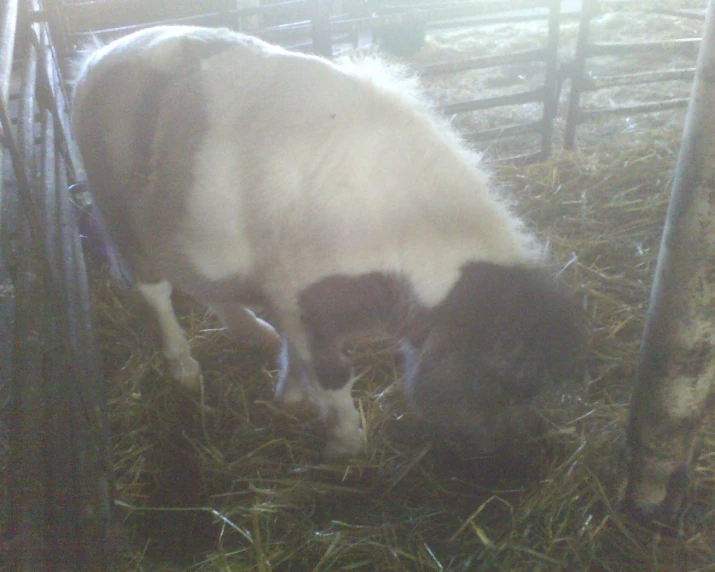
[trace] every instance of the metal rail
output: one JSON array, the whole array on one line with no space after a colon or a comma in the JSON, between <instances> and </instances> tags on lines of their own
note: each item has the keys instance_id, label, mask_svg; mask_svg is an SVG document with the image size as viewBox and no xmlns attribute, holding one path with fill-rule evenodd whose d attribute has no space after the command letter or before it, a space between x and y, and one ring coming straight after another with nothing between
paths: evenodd
<instances>
[{"instance_id":1,"label":"metal rail","mask_svg":"<svg viewBox=\"0 0 715 572\"><path fill-rule=\"evenodd\" d=\"M699 430L707 413L715 404L715 318L711 280L715 250L713 202L715 198L715 22L715 0L709 1L704 37L700 52L666 219L644 333L628 427L628 443L631 459L626 497L627 506L642 514L670 516L678 513L686 501L691 477L697 457Z\"/></svg>"},{"instance_id":2,"label":"metal rail","mask_svg":"<svg viewBox=\"0 0 715 572\"><path fill-rule=\"evenodd\" d=\"M41 12L39 2L29 2L31 11L21 11L14 29L16 37L3 39L18 44L20 87L15 128L6 99L0 102L0 122L18 188L12 202L17 204L16 231L13 244L7 246L3 237L3 255L13 257L11 272L16 296L13 365L7 418L9 446L6 539L11 554L2 555L19 570L41 572L73 570L105 570L108 566L107 542L111 512L110 501L112 477L109 459L104 396L90 316L87 285L81 247L68 188L68 176L73 179L82 166L73 155L66 106L46 23L32 21ZM11 72L4 80L10 84Z\"/></svg>"},{"instance_id":3,"label":"metal rail","mask_svg":"<svg viewBox=\"0 0 715 572\"><path fill-rule=\"evenodd\" d=\"M583 109L580 103L581 96L584 92L618 86L677 80L687 81L693 78L693 70L675 70L593 78L585 72L589 58L651 53L668 54L677 53L692 54L694 58L701 44L701 39L684 39L655 42L609 43L590 41L590 20L603 9L618 10L637 10L662 13L662 10L654 10L652 4L644 2L610 3L606 0L583 0L575 57L568 67L571 81L571 90L568 103L564 141L564 149L574 149L576 138L576 130L578 125L595 118L610 115L650 113L687 106L687 98L658 101L626 106L613 106L606 108Z\"/></svg>"}]
</instances>

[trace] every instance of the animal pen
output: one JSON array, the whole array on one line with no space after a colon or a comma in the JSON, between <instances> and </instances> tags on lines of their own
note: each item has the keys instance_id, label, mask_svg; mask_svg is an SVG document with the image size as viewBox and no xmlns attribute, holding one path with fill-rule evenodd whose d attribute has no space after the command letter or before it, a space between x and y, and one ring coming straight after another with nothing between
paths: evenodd
<instances>
[{"instance_id":1,"label":"animal pen","mask_svg":"<svg viewBox=\"0 0 715 572\"><path fill-rule=\"evenodd\" d=\"M0 563L12 570L711 570L715 565L715 431L706 406L712 395L713 265L712 191L714 19L705 22L705 1L452 1L436 3L299 0L253 3L206 0L192 2L3 0L0 12L0 118L2 122L2 286L0 290L3 388L3 529ZM90 202L69 126L66 75L69 59L90 33L111 39L139 27L167 22L243 28L272 42L333 57L381 51L414 69L435 105L485 157L516 212L546 240L559 275L582 296L590 322L589 384L561 395L544 414L547 433L501 455L465 459L441 448L417 428L400 392L399 358L389 340L364 340L350 350L358 379L355 389L368 446L364 458L333 465L322 461L318 418L286 411L272 403L274 363L268 356L237 349L206 310L179 296L175 301L206 380L202 405L179 391L168 378L153 328L133 294L111 279L101 237L91 222ZM674 191L666 238L660 247L671 187ZM678 237L684 217L690 230ZM680 143L689 100L687 128Z\"/></svg>"}]
</instances>

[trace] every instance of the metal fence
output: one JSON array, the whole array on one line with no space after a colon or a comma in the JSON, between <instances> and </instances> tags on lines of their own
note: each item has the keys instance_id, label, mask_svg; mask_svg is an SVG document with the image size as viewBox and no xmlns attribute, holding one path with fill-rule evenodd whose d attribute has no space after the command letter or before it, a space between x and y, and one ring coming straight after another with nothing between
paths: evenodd
<instances>
[{"instance_id":1,"label":"metal fence","mask_svg":"<svg viewBox=\"0 0 715 572\"><path fill-rule=\"evenodd\" d=\"M581 104L582 94L612 87L678 80L692 82L695 68L642 72L633 74L596 77L587 72L590 59L607 56L620 56L645 52L663 55L678 52L690 55L694 65L701 39L684 39L655 42L610 43L594 42L590 40L591 20L605 11L626 10L699 19L704 19L704 10L665 9L656 3L636 2L616 2L612 0L583 0L576 50L574 60L563 68L571 82L564 139L564 147L571 150L575 146L577 126L582 123L609 115L629 115L654 112L687 107L689 98L679 98L648 102L637 105L611 105L607 107L586 109ZM701 7L703 2L690 2L695 7Z\"/></svg>"},{"instance_id":2,"label":"metal fence","mask_svg":"<svg viewBox=\"0 0 715 572\"><path fill-rule=\"evenodd\" d=\"M105 569L105 541L110 521L111 466L108 459L105 402L91 321L83 255L68 187L75 179L81 165L70 138L67 105L47 24L41 22L42 7L38 1L5 0L0 13L0 116L6 164L12 169L2 177L2 259L15 290L13 362L8 401L3 411L9 443L9 454L5 468L8 477L2 562L7 568L31 571Z\"/></svg>"},{"instance_id":3,"label":"metal fence","mask_svg":"<svg viewBox=\"0 0 715 572\"><path fill-rule=\"evenodd\" d=\"M540 137L540 151L502 160L530 162L543 159L551 153L554 125L562 84L570 82L564 140L565 149L574 148L578 125L607 115L647 113L686 107L688 98L682 98L603 108L583 108L581 94L618 86L678 80L692 82L693 68L656 71L617 76L595 77L587 71L593 58L648 52L668 54L675 51L692 55L694 61L700 40L692 39L638 43L599 43L590 40L591 21L595 15L614 10L637 10L669 16L704 19L702 0L683 0L674 8L663 2L611 0L581 0L580 23L576 52L573 61L560 61L559 27L564 18L578 15L578 3L555 0L454 0L442 2L411 2L396 0L261 0L230 0L198 0L167 3L160 0L57 0L48 3L47 16L55 33L57 50L60 55L71 52L90 35L108 38L158 23L185 23L226 26L247 31L265 39L298 50L311 51L330 57L343 50L375 42L384 44L387 50L408 53L417 49L425 31L535 20L548 20L548 30L542 48L512 54L418 67L417 72L426 75L448 74L535 61L546 62L543 82L535 89L506 96L449 102L440 109L443 113L451 115L511 105L540 103L542 112L534 121L465 135L467 140L478 141L514 136L531 135ZM567 3L571 9L565 14L560 8ZM401 46L397 37L406 38Z\"/></svg>"}]
</instances>

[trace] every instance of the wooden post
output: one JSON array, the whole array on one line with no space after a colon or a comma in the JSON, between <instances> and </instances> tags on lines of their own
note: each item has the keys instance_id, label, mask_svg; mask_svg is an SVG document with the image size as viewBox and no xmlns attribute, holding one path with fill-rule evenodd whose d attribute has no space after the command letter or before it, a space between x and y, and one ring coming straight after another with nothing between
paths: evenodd
<instances>
[{"instance_id":1,"label":"wooden post","mask_svg":"<svg viewBox=\"0 0 715 572\"><path fill-rule=\"evenodd\" d=\"M710 0L684 132L662 239L642 345L636 385L630 411L628 442L631 458L625 497L627 506L645 514L671 514L681 508L696 455L698 431L705 415L712 405L715 374L715 308L711 283L715 261L715 225L714 221L715 183L715 0Z\"/></svg>"}]
</instances>

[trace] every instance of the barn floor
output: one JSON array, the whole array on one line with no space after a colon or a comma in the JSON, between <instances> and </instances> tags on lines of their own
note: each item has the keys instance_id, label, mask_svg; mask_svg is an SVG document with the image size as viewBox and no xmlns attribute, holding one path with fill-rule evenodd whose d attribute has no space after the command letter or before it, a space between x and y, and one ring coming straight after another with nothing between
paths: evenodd
<instances>
[{"instance_id":1,"label":"barn floor","mask_svg":"<svg viewBox=\"0 0 715 572\"><path fill-rule=\"evenodd\" d=\"M384 341L364 342L352 350L359 379L355 390L368 440L367 455L348 464L325 465L321 459L322 427L313 414L296 416L271 404L273 360L237 350L212 318L186 300L177 299L196 356L203 364L206 380L206 402L213 410L202 414L195 401L174 389L156 345L156 328L136 300L112 287L104 269L93 266L93 284L107 379L112 389L111 408L120 505L135 547L128 569L151 570L709 570L715 562L715 426L707 429L693 497L681 521L651 531L615 510L619 480L617 476L630 391L675 153L649 146L631 148L614 163L598 162L581 154L567 154L529 168L500 167L496 179L515 193L517 211L550 242L555 264L563 267L562 277L584 296L591 321L591 382L585 391L574 390L544 414L551 427L547 434L504 456L458 459L415 428L400 392L399 361L393 348Z\"/></svg>"},{"instance_id":2,"label":"barn floor","mask_svg":"<svg viewBox=\"0 0 715 572\"><path fill-rule=\"evenodd\" d=\"M111 407L120 500L135 550L127 567L139 570L704 570L715 568L715 428L707 429L693 497L681 521L660 527L655 533L615 511L624 426L651 281L684 114L682 110L642 116L612 118L578 128L581 152L560 154L547 163L518 168L498 163L498 157L528 151L534 141L500 141L487 149L487 157L495 161L495 179L527 222L548 242L563 277L583 295L592 323L591 383L584 393L575 389L545 414L552 428L547 435L501 457L457 459L415 428L400 392L399 358L386 341L360 343L353 352L359 378L355 390L368 440L367 455L346 465L325 465L321 459L323 429L314 415L294 416L271 403L274 361L237 350L211 317L185 300L178 300L194 351L204 366L209 413L201 414L194 400L174 390L156 346L156 328L136 300L110 287L106 273L95 267L94 284L107 379L112 387ZM453 30L432 37L414 60L420 63L534 47L543 33L542 23L499 25L480 34ZM454 101L472 94L499 95L538 79L539 67L505 70L494 78L471 73L425 84L437 101ZM625 15L608 15L596 23L595 30L608 40L696 37L700 22L648 18L634 22ZM688 95L688 82L597 94L587 105L605 105ZM496 110L454 119L461 129L483 128L533 116L537 111L526 106L516 110ZM653 67L652 57L642 55L621 61L595 62L596 72L624 73ZM693 60L675 53L664 67L691 67ZM575 24L566 22L562 31L568 50L575 40ZM557 142L563 129L563 106L557 124Z\"/></svg>"}]
</instances>

